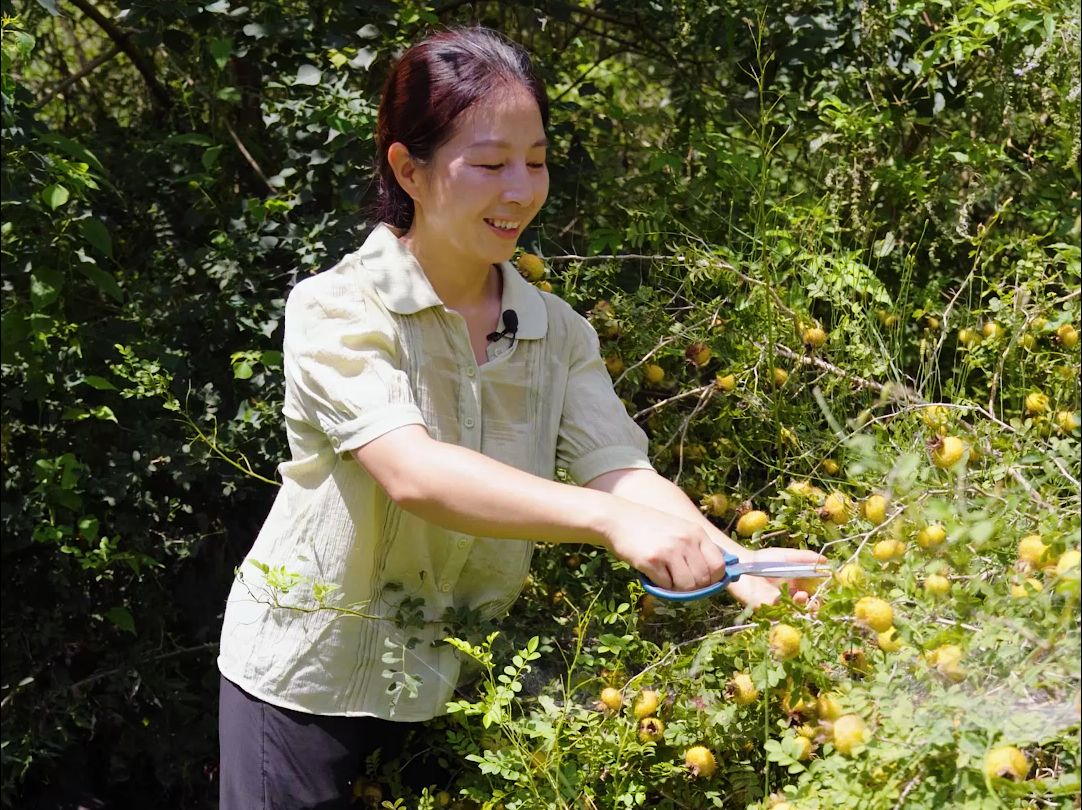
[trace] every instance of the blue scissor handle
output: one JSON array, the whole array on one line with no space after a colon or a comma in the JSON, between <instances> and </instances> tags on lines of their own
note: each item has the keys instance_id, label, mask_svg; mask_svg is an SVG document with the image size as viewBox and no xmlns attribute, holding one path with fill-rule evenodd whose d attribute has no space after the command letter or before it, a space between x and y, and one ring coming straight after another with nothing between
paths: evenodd
<instances>
[{"instance_id":1,"label":"blue scissor handle","mask_svg":"<svg viewBox=\"0 0 1082 810\"><path fill-rule=\"evenodd\" d=\"M724 557L726 572L721 580L706 587L690 591L679 591L662 588L656 585L644 574L640 574L640 579L646 592L657 597L675 601L692 601L712 595L726 588L733 582L739 579L742 574L738 571L732 574L731 569L739 563L739 557L725 550Z\"/></svg>"}]
</instances>

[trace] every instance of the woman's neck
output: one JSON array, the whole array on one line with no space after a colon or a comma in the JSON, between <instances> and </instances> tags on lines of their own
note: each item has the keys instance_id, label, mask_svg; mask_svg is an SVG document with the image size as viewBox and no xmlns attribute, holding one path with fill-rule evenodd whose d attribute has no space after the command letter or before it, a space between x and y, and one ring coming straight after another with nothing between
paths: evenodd
<instances>
[{"instance_id":1,"label":"woman's neck","mask_svg":"<svg viewBox=\"0 0 1082 810\"><path fill-rule=\"evenodd\" d=\"M398 238L417 260L437 295L448 309L463 312L481 310L494 299L498 301L502 291L502 278L498 267L492 264L465 268L462 263L457 263L454 256L418 231L416 225Z\"/></svg>"}]
</instances>

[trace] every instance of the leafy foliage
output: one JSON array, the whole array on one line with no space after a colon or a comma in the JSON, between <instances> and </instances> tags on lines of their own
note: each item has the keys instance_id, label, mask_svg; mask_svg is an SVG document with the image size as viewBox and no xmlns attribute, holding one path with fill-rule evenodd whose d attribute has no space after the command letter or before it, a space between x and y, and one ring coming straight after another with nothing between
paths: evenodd
<instances>
[{"instance_id":1,"label":"leafy foliage","mask_svg":"<svg viewBox=\"0 0 1082 810\"><path fill-rule=\"evenodd\" d=\"M224 594L274 495L274 467L286 454L281 426L281 320L288 287L353 248L368 225L377 90L395 53L437 25L481 21L524 43L536 56L553 100L551 198L523 246L548 258L545 281L595 323L619 395L650 435L654 464L695 498L725 493L731 508L713 516L727 530L752 505L771 517L753 542L805 544L863 566L864 582L823 588L814 615L784 602L752 617L723 602L649 613L627 568L590 550L544 549L504 635L458 640L482 665L481 687L427 729L427 744L455 763L457 801L509 807L758 806L783 798L798 807L1066 806L1078 792L1078 574L1048 567L1079 544L1079 321L1079 9L1057 0L903 0L889 4L700 2L372 3L39 3L4 1L2 45L3 433L2 802L11 807L99 795L121 806L210 807L216 766L214 654ZM637 718L594 708L601 683L632 693L651 684L664 692L661 741L640 740ZM869 739L850 757L833 750L828 719L796 706L800 694L833 693L868 725ZM856 598L873 593L893 602L901 649L887 653L851 618ZM854 505L875 492L889 495L888 520L823 521L822 498L837 490ZM1000 741L1022 747L1034 767L1024 782L984 775L983 754ZM776 663L766 650L768 622L794 623L805 636L798 658ZM928 456L940 433L966 441L964 464L941 471ZM691 781L681 751L701 742L717 755L717 775ZM963 649L965 677L956 682L926 655L950 643ZM746 706L725 697L732 673L746 670L761 696ZM1018 561L1018 539L1037 532L1049 548L1045 560ZM925 550L915 539L927 522L943 523L949 541ZM872 551L888 537L908 544L906 555L883 563ZM931 573L948 575L950 595L934 598L923 586ZM367 774L392 786L393 760ZM435 789L417 798L416 807L438 806ZM810 326L824 329L822 346L805 340ZM816 753L802 760L804 725Z\"/></svg>"}]
</instances>

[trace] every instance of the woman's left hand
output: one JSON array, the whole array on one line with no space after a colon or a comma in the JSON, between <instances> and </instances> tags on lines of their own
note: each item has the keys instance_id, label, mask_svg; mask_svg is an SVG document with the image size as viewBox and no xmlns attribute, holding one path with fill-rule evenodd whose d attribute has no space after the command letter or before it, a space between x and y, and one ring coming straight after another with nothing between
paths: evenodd
<instances>
[{"instance_id":1,"label":"woman's left hand","mask_svg":"<svg viewBox=\"0 0 1082 810\"><path fill-rule=\"evenodd\" d=\"M739 601L753 609L765 604L773 604L780 597L780 585L787 582L794 602L799 605L807 604L811 594L806 590L798 589L798 583L803 581L751 576L744 576L728 587L728 591ZM739 555L743 562L780 562L822 564L828 561L816 551L785 548L766 548L757 550L742 550Z\"/></svg>"}]
</instances>

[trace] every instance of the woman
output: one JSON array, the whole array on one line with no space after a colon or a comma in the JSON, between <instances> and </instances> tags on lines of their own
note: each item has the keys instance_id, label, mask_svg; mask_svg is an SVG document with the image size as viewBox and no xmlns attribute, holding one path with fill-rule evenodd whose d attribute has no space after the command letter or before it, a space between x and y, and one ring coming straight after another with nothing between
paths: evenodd
<instances>
[{"instance_id":1,"label":"woman","mask_svg":"<svg viewBox=\"0 0 1082 810\"><path fill-rule=\"evenodd\" d=\"M491 619L513 603L528 573L533 541L601 545L664 587L691 589L718 580L725 570L719 546L753 557L705 519L677 486L654 473L647 456L647 439L616 398L591 326L560 299L532 288L509 265L518 237L539 211L548 193L545 90L522 50L491 31L476 28L440 33L405 52L384 87L378 122L380 224L359 249L333 268L299 283L288 297L285 319L285 415L293 460L281 465L282 488L229 597L221 641L222 808L347 806L350 785L365 755L407 724L441 715L461 675L457 652L439 641L448 634L447 611L466 608ZM777 598L777 584L745 577L730 590L750 606ZM776 550L758 554L797 560L817 559L812 552ZM556 468L563 467L581 487L554 482Z\"/></svg>"}]
</instances>

